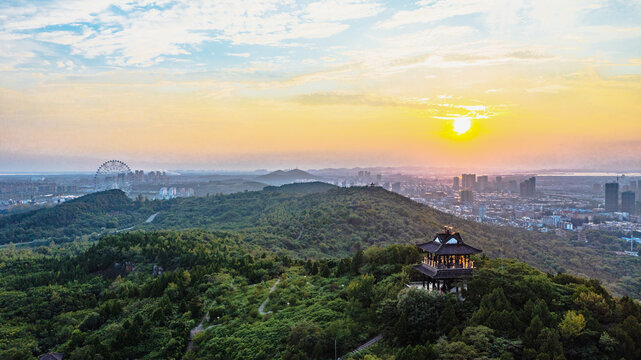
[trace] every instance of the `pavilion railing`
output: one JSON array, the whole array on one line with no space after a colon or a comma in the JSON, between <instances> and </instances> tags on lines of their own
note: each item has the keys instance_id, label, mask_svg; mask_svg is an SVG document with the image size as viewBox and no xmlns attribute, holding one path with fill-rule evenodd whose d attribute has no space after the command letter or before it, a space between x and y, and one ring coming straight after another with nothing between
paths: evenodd
<instances>
[{"instance_id":1,"label":"pavilion railing","mask_svg":"<svg viewBox=\"0 0 641 360\"><path fill-rule=\"evenodd\" d=\"M473 261L469 261L467 264L461 263L445 264L447 263L438 263L431 261L427 260L429 261L423 261L423 265L424 264L436 269L473 269L474 267Z\"/></svg>"}]
</instances>

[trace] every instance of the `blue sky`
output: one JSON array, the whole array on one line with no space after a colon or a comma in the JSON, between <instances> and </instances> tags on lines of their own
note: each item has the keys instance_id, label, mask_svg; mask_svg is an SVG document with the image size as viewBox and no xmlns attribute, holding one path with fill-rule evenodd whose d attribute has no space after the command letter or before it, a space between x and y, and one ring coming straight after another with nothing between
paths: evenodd
<instances>
[{"instance_id":1,"label":"blue sky","mask_svg":"<svg viewBox=\"0 0 641 360\"><path fill-rule=\"evenodd\" d=\"M638 47L641 36L641 6L638 1L567 0L563 1L480 1L476 0L406 1L335 0L329 1L188 1L111 0L77 1L70 0L27 1L9 0L0 4L0 38L3 42L2 71L44 71L63 74L89 74L112 69L160 69L186 71L227 71L235 69L263 68L272 76L283 75L327 67L327 63L355 60L347 51L376 49L386 40L399 36L416 36L422 32L443 29L441 36L451 36L451 41L482 42L496 41L529 47L541 46L548 53L596 56L606 61L623 62L638 55ZM281 68L267 67L279 63Z\"/></svg>"},{"instance_id":2,"label":"blue sky","mask_svg":"<svg viewBox=\"0 0 641 360\"><path fill-rule=\"evenodd\" d=\"M523 158L501 158L507 147L518 144L495 145L498 136L522 139L536 133L542 141L563 142L561 135L549 135L550 126L581 130L581 138L549 153L532 155L522 166L555 166L576 158L576 165L587 166L599 155L590 153L601 136L598 129L609 114L617 114L618 127L632 126L639 109L637 103L641 80L641 1L583 0L428 0L410 1L330 0L294 1L80 0L4 1L0 5L0 117L4 130L0 137L0 153L7 161L0 168L12 169L30 160L39 167L49 155L69 160L60 167L72 167L79 152L88 157L87 163L116 155L140 161L156 156L169 167L176 163L197 167L218 166L248 168L264 163L250 160L262 153L271 167L283 166L292 161L308 166L357 165L377 159L383 165L403 162L409 165L462 163L479 164L479 160L453 156L417 156L436 142L443 147L487 147L488 166L516 166ZM478 136L462 144L442 134L442 126L460 117L471 119ZM617 143L634 144L623 149L612 139L608 145L618 164L625 163L641 145L630 135ZM331 135L337 126L326 118L335 113L352 115L341 120L354 133L339 141ZM274 126L290 137L306 139L296 146L272 146L285 140L269 133ZM220 149L196 135L210 132L223 145ZM310 154L340 154L344 160L324 163L327 156ZM391 136L402 123L408 132ZM362 147L354 150L349 138L363 143ZM396 150L408 141L412 145L405 151ZM467 110L482 104L484 112ZM431 135L414 139L416 131ZM217 138L222 127L229 136ZM21 140L27 137L38 139L28 144ZM114 152L112 143L123 143ZM555 105L560 96L567 101ZM249 130L266 128L259 134Z\"/></svg>"}]
</instances>

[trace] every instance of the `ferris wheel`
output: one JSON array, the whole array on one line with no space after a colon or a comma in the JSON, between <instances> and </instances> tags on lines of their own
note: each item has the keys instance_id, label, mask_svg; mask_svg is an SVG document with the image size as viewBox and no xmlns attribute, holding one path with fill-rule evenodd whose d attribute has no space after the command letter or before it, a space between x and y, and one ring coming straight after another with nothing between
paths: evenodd
<instances>
[{"instance_id":1,"label":"ferris wheel","mask_svg":"<svg viewBox=\"0 0 641 360\"><path fill-rule=\"evenodd\" d=\"M119 160L109 160L100 165L95 174L94 179L94 191L102 191L112 189L119 189L127 193L131 190L133 179L133 174L129 166L125 163Z\"/></svg>"}]
</instances>

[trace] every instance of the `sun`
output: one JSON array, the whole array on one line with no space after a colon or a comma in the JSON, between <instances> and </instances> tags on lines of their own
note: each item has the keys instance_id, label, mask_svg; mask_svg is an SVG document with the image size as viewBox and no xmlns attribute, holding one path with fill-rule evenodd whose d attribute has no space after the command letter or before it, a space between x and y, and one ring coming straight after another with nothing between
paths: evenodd
<instances>
[{"instance_id":1,"label":"sun","mask_svg":"<svg viewBox=\"0 0 641 360\"><path fill-rule=\"evenodd\" d=\"M469 131L472 125L471 123L471 119L467 117L460 117L453 120L453 130L457 135L461 135Z\"/></svg>"}]
</instances>

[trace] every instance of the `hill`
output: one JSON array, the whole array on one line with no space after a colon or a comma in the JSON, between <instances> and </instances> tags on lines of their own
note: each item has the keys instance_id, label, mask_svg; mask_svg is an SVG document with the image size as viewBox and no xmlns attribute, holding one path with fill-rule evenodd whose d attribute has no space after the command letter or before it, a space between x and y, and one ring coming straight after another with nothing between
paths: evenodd
<instances>
[{"instance_id":1,"label":"hill","mask_svg":"<svg viewBox=\"0 0 641 360\"><path fill-rule=\"evenodd\" d=\"M274 185L279 185L294 182L306 181L315 180L322 180L322 178L311 174L302 170L298 169L295 169L287 171L279 170L263 175L256 177L256 181L267 183Z\"/></svg>"},{"instance_id":2,"label":"hill","mask_svg":"<svg viewBox=\"0 0 641 360\"><path fill-rule=\"evenodd\" d=\"M469 282L463 303L454 296L404 286L411 276L408 266L420 260L415 246L371 247L353 257L304 261L274 254L244 243L240 234L189 230L109 235L85 250L73 244L36 251L8 249L0 251L0 359L34 359L50 350L65 353L64 359L221 359L330 360L336 353L346 360L419 359L638 359L641 355L641 306L628 298L613 298L598 282L562 275L550 276L517 261L477 258L475 276ZM379 333L383 339L363 353L349 353Z\"/></svg>"},{"instance_id":3,"label":"hill","mask_svg":"<svg viewBox=\"0 0 641 360\"><path fill-rule=\"evenodd\" d=\"M267 184L254 181L247 181L249 180L230 178L232 179L214 180L204 183L197 183L192 185L196 196L205 196L208 194L226 194L245 191L259 191L268 185Z\"/></svg>"},{"instance_id":4,"label":"hill","mask_svg":"<svg viewBox=\"0 0 641 360\"><path fill-rule=\"evenodd\" d=\"M424 243L444 225L451 225L462 234L466 242L483 249L488 256L496 258L502 253L505 258L516 258L549 273L565 272L580 276L599 279L618 293L638 296L641 285L637 280L641 275L640 258L620 256L608 248L579 247L565 239L554 236L515 228L490 226L457 218L378 187L327 188L323 191L304 194L302 189L317 186L312 184L296 184L297 192L289 193L286 188L268 188L264 191L242 193L204 198L186 198L164 203L154 223L146 225L146 229L167 229L200 228L216 230L233 230L241 232L246 242L294 256L317 258L351 255L358 249L375 245Z\"/></svg>"},{"instance_id":5,"label":"hill","mask_svg":"<svg viewBox=\"0 0 641 360\"><path fill-rule=\"evenodd\" d=\"M71 200L51 208L46 208L0 217L0 244L15 243L22 243L41 240L61 242L71 240L77 237L101 232L108 229L115 229L133 224L143 220L144 215L149 215L151 210L146 209L143 203L131 200L120 190L109 190L102 192L95 193Z\"/></svg>"},{"instance_id":6,"label":"hill","mask_svg":"<svg viewBox=\"0 0 641 360\"><path fill-rule=\"evenodd\" d=\"M95 237L108 231L135 225L135 229L156 230L198 228L212 230L238 231L245 243L297 258L323 258L350 256L357 250L373 245L410 244L425 242L444 225L453 226L462 234L466 242L482 249L488 257L516 258L548 273L569 273L578 276L598 279L617 294L641 297L641 269L639 258L620 256L609 245L591 241L591 247L581 246L556 236L507 227L498 227L462 220L378 187L363 187L341 188L321 183L302 183L268 188L260 191L146 202L132 201L116 193L97 194L49 209L45 209L12 217L0 227L0 237L4 242L45 238L72 240L83 234L91 234ZM77 214L68 222L27 221L32 217L55 218L66 218L67 214ZM107 207L84 205L84 211L76 210L74 203L98 203L95 199L109 198L113 195L114 201L99 202ZM147 216L159 212L152 223L144 223Z\"/></svg>"}]
</instances>

